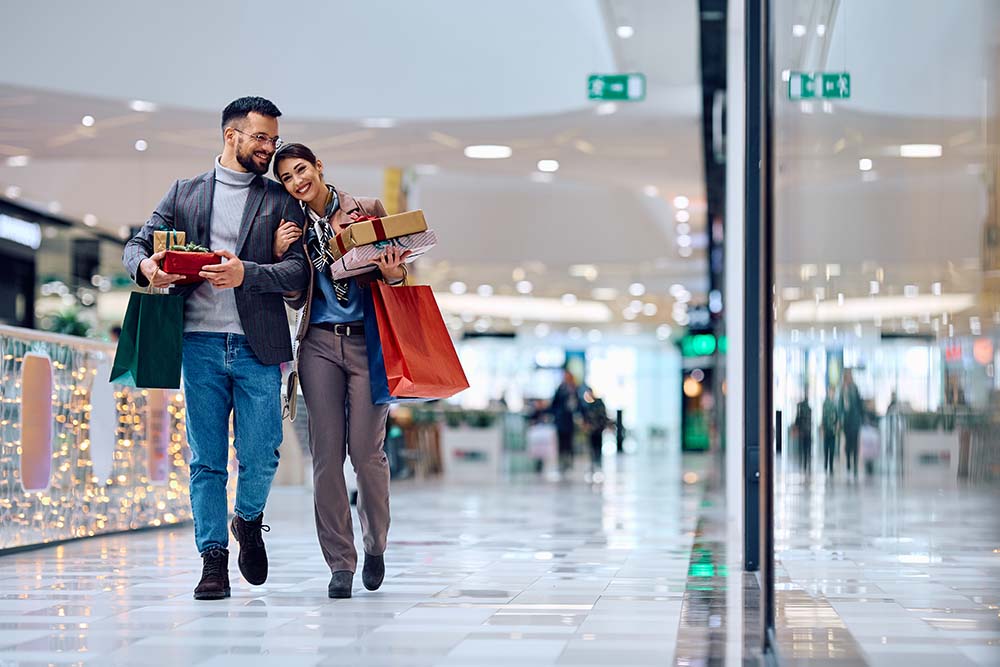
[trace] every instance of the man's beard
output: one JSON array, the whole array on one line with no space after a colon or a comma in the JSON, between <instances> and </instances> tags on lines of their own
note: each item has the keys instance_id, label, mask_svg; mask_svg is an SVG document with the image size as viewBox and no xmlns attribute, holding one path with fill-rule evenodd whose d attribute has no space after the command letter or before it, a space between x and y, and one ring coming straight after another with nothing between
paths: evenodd
<instances>
[{"instance_id":1,"label":"man's beard","mask_svg":"<svg viewBox=\"0 0 1000 667\"><path fill-rule=\"evenodd\" d=\"M254 159L254 151L242 152L239 145L237 151L236 158L239 164L245 168L248 172L263 176L267 172L270 160L261 167Z\"/></svg>"}]
</instances>

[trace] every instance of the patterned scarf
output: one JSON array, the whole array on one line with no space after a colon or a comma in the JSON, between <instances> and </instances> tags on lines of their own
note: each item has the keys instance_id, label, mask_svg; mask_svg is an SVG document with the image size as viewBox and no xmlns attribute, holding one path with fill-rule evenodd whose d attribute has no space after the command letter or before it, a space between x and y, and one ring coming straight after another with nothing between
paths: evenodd
<instances>
[{"instance_id":1,"label":"patterned scarf","mask_svg":"<svg viewBox=\"0 0 1000 667\"><path fill-rule=\"evenodd\" d=\"M307 247L310 260L317 272L324 273L328 271L331 264L336 261L329 248L330 242L335 236L333 229L329 221L339 207L339 198L335 189L328 185L329 193L323 217L318 216L305 202L301 202L302 207L312 224L307 241ZM333 280L334 288L338 302L342 305L347 305L349 300L349 282L345 280Z\"/></svg>"}]
</instances>

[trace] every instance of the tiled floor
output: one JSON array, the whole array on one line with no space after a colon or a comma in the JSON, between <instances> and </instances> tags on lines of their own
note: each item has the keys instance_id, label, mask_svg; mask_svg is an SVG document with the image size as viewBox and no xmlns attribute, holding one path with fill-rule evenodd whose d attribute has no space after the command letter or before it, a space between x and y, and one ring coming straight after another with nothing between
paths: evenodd
<instances>
[{"instance_id":1,"label":"tiled floor","mask_svg":"<svg viewBox=\"0 0 1000 667\"><path fill-rule=\"evenodd\" d=\"M682 482L683 471L702 468L707 460L664 457L627 457L618 471L610 458L605 482L524 480L493 485L449 486L434 482L395 485L386 584L376 594L364 591L357 576L354 599L334 601L326 598L327 573L315 540L310 497L298 489L275 490L267 516L271 574L266 585L254 589L240 580L233 557L234 597L225 601L195 602L190 595L200 569L189 528L96 539L0 558L0 665L195 665L199 667L351 665L518 665L673 665L703 485Z\"/></svg>"},{"instance_id":2,"label":"tiled floor","mask_svg":"<svg viewBox=\"0 0 1000 667\"><path fill-rule=\"evenodd\" d=\"M780 594L801 600L812 598L814 604L799 605L800 623L815 630L826 628L822 636L788 643L787 659L810 658L819 638L824 646L856 643L867 663L877 667L884 665L969 667L973 665L1000 665L1000 489L984 485L914 483L888 476L864 476L856 482L839 473L831 481L818 471L806 477L786 460L779 463L776 498L776 541ZM826 614L810 619L801 619L801 614Z\"/></svg>"}]
</instances>

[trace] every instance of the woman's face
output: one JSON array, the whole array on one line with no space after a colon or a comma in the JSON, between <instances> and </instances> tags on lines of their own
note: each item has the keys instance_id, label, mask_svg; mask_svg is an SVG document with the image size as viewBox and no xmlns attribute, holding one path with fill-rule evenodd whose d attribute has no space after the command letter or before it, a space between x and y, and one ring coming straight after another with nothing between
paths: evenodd
<instances>
[{"instance_id":1,"label":"woman's face","mask_svg":"<svg viewBox=\"0 0 1000 667\"><path fill-rule=\"evenodd\" d=\"M289 194L298 200L309 202L318 196L326 194L326 188L321 176L322 164L319 160L315 166L303 158L294 157L284 159L279 162L278 169L279 178Z\"/></svg>"}]
</instances>

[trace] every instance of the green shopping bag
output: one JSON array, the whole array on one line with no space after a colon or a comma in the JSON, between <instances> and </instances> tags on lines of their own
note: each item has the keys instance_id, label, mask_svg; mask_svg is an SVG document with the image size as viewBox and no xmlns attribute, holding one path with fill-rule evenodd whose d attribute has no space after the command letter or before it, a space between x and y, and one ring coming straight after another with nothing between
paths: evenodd
<instances>
[{"instance_id":1,"label":"green shopping bag","mask_svg":"<svg viewBox=\"0 0 1000 667\"><path fill-rule=\"evenodd\" d=\"M138 388L161 388L176 389L180 388L183 332L184 298L180 295L133 292L130 296L113 364L110 381Z\"/></svg>"}]
</instances>

